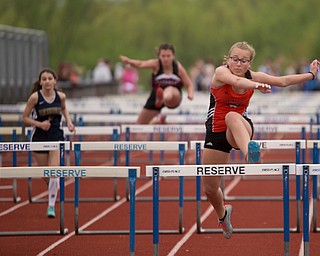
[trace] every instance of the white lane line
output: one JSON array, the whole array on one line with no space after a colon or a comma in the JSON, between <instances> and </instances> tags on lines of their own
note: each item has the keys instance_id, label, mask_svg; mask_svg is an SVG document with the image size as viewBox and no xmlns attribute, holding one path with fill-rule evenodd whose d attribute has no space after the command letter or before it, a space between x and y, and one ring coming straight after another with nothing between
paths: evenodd
<instances>
[{"instance_id":1,"label":"white lane line","mask_svg":"<svg viewBox=\"0 0 320 256\"><path fill-rule=\"evenodd\" d=\"M313 219L313 208L312 197L309 202L309 232L311 228L312 217ZM302 238L300 246L299 255L300 256L304 256L304 246L303 231L302 233Z\"/></svg>"},{"instance_id":2,"label":"white lane line","mask_svg":"<svg viewBox=\"0 0 320 256\"><path fill-rule=\"evenodd\" d=\"M0 217L4 216L20 208L29 204L30 204L29 200L25 200L27 201L24 201L15 205L16 206L11 207L8 209L2 212L0 212ZM35 201L48 195L48 191L44 192L43 192L33 197L32 196L32 201ZM73 178L72 180L67 180L65 183L65 187L66 187L74 182Z\"/></svg>"},{"instance_id":3,"label":"white lane line","mask_svg":"<svg viewBox=\"0 0 320 256\"><path fill-rule=\"evenodd\" d=\"M180 249L188 240L192 235L192 234L196 232L197 227L197 223L195 223L190 229L182 238L174 247L169 253L167 256L174 256ZM228 185L225 189L224 192L226 195L240 182L241 178L240 176L236 176ZM210 205L205 212L201 217L201 223L206 220L208 216L212 213L213 209L212 205L211 207Z\"/></svg>"},{"instance_id":4,"label":"white lane line","mask_svg":"<svg viewBox=\"0 0 320 256\"><path fill-rule=\"evenodd\" d=\"M83 230L94 223L102 218L106 215L120 206L126 202L127 202L126 198L123 198L114 204L86 223L80 227L79 226L79 230ZM44 250L37 254L37 256L42 256L49 252L56 247L75 235L75 231L73 231L48 247ZM152 180L150 180L136 190L136 195L140 194L141 193L152 186Z\"/></svg>"}]
</instances>

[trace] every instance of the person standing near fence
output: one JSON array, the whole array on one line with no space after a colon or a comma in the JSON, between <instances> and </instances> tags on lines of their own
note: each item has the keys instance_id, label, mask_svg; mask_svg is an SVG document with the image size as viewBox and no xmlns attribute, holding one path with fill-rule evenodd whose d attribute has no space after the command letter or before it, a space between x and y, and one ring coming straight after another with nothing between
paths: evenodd
<instances>
[{"instance_id":1,"label":"person standing near fence","mask_svg":"<svg viewBox=\"0 0 320 256\"><path fill-rule=\"evenodd\" d=\"M171 109L177 108L180 104L182 99L182 89L184 85L186 86L188 99L192 100L194 96L194 86L185 69L179 61L175 60L175 49L173 45L165 43L159 46L157 53L157 58L145 60L141 60L131 59L126 56L120 55L121 61L136 68L148 68L152 70L152 90L148 99L138 117L137 122L139 124L155 123L154 118L159 115L163 107L167 107ZM164 120L163 117L160 116L160 120Z\"/></svg>"},{"instance_id":2,"label":"person standing near fence","mask_svg":"<svg viewBox=\"0 0 320 256\"><path fill-rule=\"evenodd\" d=\"M66 96L63 92L59 91L55 88L57 81L57 76L53 70L47 68L40 71L39 78L33 85L33 91L26 104L23 114L23 121L25 124L33 126L31 137L31 141L35 142L36 141L65 141L62 125L62 114L66 121L69 131L75 133L75 128L72 122L66 107ZM54 150L52 151L34 151L34 153L38 166L60 166L60 159L59 150ZM55 217L55 204L59 188L59 178L51 178L49 179L45 179L49 192L47 215L50 219Z\"/></svg>"},{"instance_id":3,"label":"person standing near fence","mask_svg":"<svg viewBox=\"0 0 320 256\"><path fill-rule=\"evenodd\" d=\"M305 82L316 77L319 65L319 61L315 60L311 62L309 72L302 74L296 74L281 76L275 76L267 74L263 72L255 72L249 68L255 56L255 51L253 47L246 42L236 42L230 49L228 55L225 56L223 65L217 68L212 78L210 89L210 101L206 123L206 131L203 154L202 164L207 165L220 165L227 164L230 156L231 148L240 149L248 163L260 163L260 147L257 142L251 141L254 131L252 122L247 115L247 108L255 89L263 93L271 93L271 86L284 87ZM233 230L231 223L232 205L224 205L223 195L220 186L221 176L203 176L204 191L211 204L214 208L218 217L218 222L222 229L224 235L227 239L231 238Z\"/></svg>"}]
</instances>

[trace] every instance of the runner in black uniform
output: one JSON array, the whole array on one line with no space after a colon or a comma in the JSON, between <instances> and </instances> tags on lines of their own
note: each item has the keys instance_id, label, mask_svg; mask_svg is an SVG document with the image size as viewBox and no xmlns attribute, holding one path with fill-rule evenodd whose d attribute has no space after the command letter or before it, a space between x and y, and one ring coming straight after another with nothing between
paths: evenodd
<instances>
[{"instance_id":1,"label":"runner in black uniform","mask_svg":"<svg viewBox=\"0 0 320 256\"><path fill-rule=\"evenodd\" d=\"M145 105L138 118L137 123L140 124L156 123L154 119L161 111L162 107L175 108L180 105L182 98L182 87L186 84L188 99L193 100L194 87L185 69L181 64L181 63L175 60L175 50L173 46L169 44L161 44L157 54L158 55L158 59L140 60L131 59L125 56L120 56L120 58L125 64L129 64L137 68L148 68L152 69L152 91Z\"/></svg>"},{"instance_id":2,"label":"runner in black uniform","mask_svg":"<svg viewBox=\"0 0 320 256\"><path fill-rule=\"evenodd\" d=\"M31 141L64 141L64 136L62 128L61 102L60 96L56 90L54 90L54 94L55 94L53 102L48 102L43 95L42 89L37 91L38 96L38 100L36 105L34 107L32 114L33 119L37 121L42 122L49 120L51 125L48 131L44 130L38 127L34 127L32 133L31 137ZM47 154L49 151L35 151L38 153L43 153Z\"/></svg>"},{"instance_id":3,"label":"runner in black uniform","mask_svg":"<svg viewBox=\"0 0 320 256\"><path fill-rule=\"evenodd\" d=\"M34 83L33 91L27 102L23 115L23 122L34 127L32 132L31 141L64 141L64 136L62 128L62 115L63 115L71 132L75 132L75 129L68 112L66 108L66 95L63 93L55 89L55 85L57 81L55 72L50 69L43 69L39 75L39 80ZM59 166L60 164L59 150L52 151L35 151L34 153L38 166ZM55 212L54 208L59 188L59 178L51 178L45 180L49 188L49 199L47 211L47 216L51 218L55 218Z\"/></svg>"}]
</instances>

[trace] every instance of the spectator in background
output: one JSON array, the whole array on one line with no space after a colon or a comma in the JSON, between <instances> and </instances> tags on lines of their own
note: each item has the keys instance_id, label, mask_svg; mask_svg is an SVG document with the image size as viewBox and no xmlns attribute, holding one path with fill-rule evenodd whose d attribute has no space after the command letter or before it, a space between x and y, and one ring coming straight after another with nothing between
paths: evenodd
<instances>
[{"instance_id":1,"label":"spectator in background","mask_svg":"<svg viewBox=\"0 0 320 256\"><path fill-rule=\"evenodd\" d=\"M202 90L204 91L208 91L211 83L211 81L215 71L215 66L213 60L209 59L205 62L205 63L203 67L203 72L202 72L204 76L203 78L202 85Z\"/></svg>"},{"instance_id":2,"label":"spectator in background","mask_svg":"<svg viewBox=\"0 0 320 256\"><path fill-rule=\"evenodd\" d=\"M138 86L139 74L136 68L132 67L131 65L127 64L124 68L122 72L121 78L120 83L121 81L121 93L123 94L136 93L138 90Z\"/></svg>"},{"instance_id":3,"label":"spectator in background","mask_svg":"<svg viewBox=\"0 0 320 256\"><path fill-rule=\"evenodd\" d=\"M61 61L58 68L57 80L60 82L70 83L72 86L76 86L79 85L80 81L80 77L77 71L74 66L70 63L65 61Z\"/></svg>"},{"instance_id":4,"label":"spectator in background","mask_svg":"<svg viewBox=\"0 0 320 256\"><path fill-rule=\"evenodd\" d=\"M196 90L198 91L202 91L202 83L204 78L203 69L205 63L204 60L200 59L198 59L191 67L189 71L190 78L195 86Z\"/></svg>"},{"instance_id":5,"label":"spectator in background","mask_svg":"<svg viewBox=\"0 0 320 256\"><path fill-rule=\"evenodd\" d=\"M114 77L116 81L121 82L121 79L124 67L123 63L119 61L120 62L116 62L114 68Z\"/></svg>"},{"instance_id":6,"label":"spectator in background","mask_svg":"<svg viewBox=\"0 0 320 256\"><path fill-rule=\"evenodd\" d=\"M109 61L104 59L105 58L100 58L98 61L97 65L94 67L92 75L93 81L93 83L98 84L106 83L110 83L113 79L112 72L110 67L110 63Z\"/></svg>"},{"instance_id":7,"label":"spectator in background","mask_svg":"<svg viewBox=\"0 0 320 256\"><path fill-rule=\"evenodd\" d=\"M203 59L198 59L190 69L189 72L190 77L195 86L197 91L207 91L209 87L211 80L215 70L215 65L214 65L212 60L208 59L207 61L201 60Z\"/></svg>"}]
</instances>

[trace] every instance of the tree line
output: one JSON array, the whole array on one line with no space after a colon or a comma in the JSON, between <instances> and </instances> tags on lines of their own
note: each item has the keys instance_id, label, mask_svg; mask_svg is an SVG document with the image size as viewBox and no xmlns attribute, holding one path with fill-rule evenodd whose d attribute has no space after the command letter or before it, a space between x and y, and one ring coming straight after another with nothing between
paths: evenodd
<instances>
[{"instance_id":1,"label":"tree line","mask_svg":"<svg viewBox=\"0 0 320 256\"><path fill-rule=\"evenodd\" d=\"M153 0L52 0L48 1L34 0L13 0L9 1L0 1L0 10L5 10L0 17L0 24L28 28L39 29L47 32L49 40L49 58L50 66L56 69L60 61L68 61L89 69L93 68L100 57L105 57L114 63L118 61L118 55L124 54L134 58L145 59L155 57L155 47L164 42L175 44L177 58L187 67L191 66L197 59L213 59L216 65L219 65L232 44L237 41L247 41L255 47L257 54L254 67L261 64L265 59L275 59L281 55L288 63L300 61L304 59L308 61L315 57L320 56L320 35L318 28L320 21L320 6L317 0L284 0L280 1L272 0L266 1L244 0L163 0L159 1Z\"/></svg>"}]
</instances>

